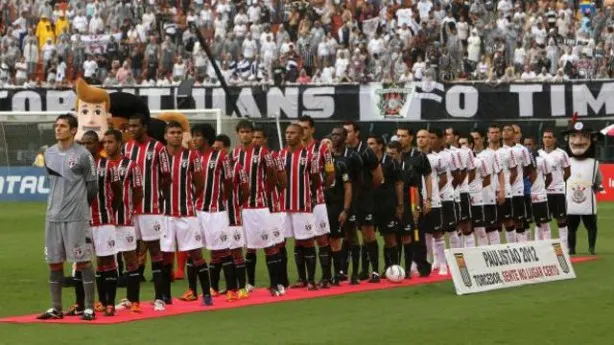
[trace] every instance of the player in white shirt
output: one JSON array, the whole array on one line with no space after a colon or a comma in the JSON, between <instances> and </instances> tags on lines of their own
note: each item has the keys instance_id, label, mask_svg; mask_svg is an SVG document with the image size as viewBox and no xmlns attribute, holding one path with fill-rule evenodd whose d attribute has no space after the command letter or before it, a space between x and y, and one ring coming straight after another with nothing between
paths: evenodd
<instances>
[{"instance_id":1,"label":"player in white shirt","mask_svg":"<svg viewBox=\"0 0 614 345\"><path fill-rule=\"evenodd\" d=\"M515 222L514 222L512 210L512 187L511 181L515 181L517 177L517 161L514 157L510 146L501 145L495 152L495 158L501 167L501 171L498 180L500 194L503 189L504 201L500 201L501 196L498 195L499 202L498 211L498 220L501 226L504 226L506 231L506 239L508 243L515 242L516 236ZM513 141L513 132L511 135Z\"/></svg>"},{"instance_id":2,"label":"player in white shirt","mask_svg":"<svg viewBox=\"0 0 614 345\"><path fill-rule=\"evenodd\" d=\"M552 217L556 219L559 230L559 238L567 247L567 221L566 198L565 192L566 182L571 173L570 168L570 160L568 154L563 150L557 147L556 142L556 137L553 131L549 129L542 131L543 149L539 150L539 156L548 158L552 167L552 183L547 186L548 207Z\"/></svg>"},{"instance_id":3,"label":"player in white shirt","mask_svg":"<svg viewBox=\"0 0 614 345\"><path fill-rule=\"evenodd\" d=\"M483 190L491 185L492 166L487 164L487 160L479 157L473 152L472 162L471 164L474 168L468 175L468 184L471 206L471 218L473 230L477 238L478 246L488 245L489 241L486 232L484 220L484 197ZM473 136L469 136L459 140L460 147L466 147L473 150L474 146ZM472 234L464 235L464 247L475 247L475 240Z\"/></svg>"},{"instance_id":4,"label":"player in white shirt","mask_svg":"<svg viewBox=\"0 0 614 345\"><path fill-rule=\"evenodd\" d=\"M467 237L472 233L471 222L471 207L468 183L468 174L476 168L473 165L473 153L468 147L459 147L458 142L459 138L459 134L454 128L446 128L446 138L452 152L456 152L457 156L460 159L461 173L457 175L458 179L452 184L456 186L456 192L455 196L457 208L457 230Z\"/></svg>"},{"instance_id":5,"label":"player in white shirt","mask_svg":"<svg viewBox=\"0 0 614 345\"><path fill-rule=\"evenodd\" d=\"M548 206L548 198L546 190L546 186L550 185L552 181L552 166L550 161L547 156L540 156L537 151L537 142L532 138L525 138L524 145L531 151L534 158L535 170L535 177L531 186L531 196L533 216L536 224L535 235L535 240L547 240L551 239L550 219L550 212Z\"/></svg>"},{"instance_id":6,"label":"player in white shirt","mask_svg":"<svg viewBox=\"0 0 614 345\"><path fill-rule=\"evenodd\" d=\"M474 151L479 158L483 160L490 172L490 183L482 188L483 199L484 203L483 207L484 215L484 225L488 241L490 245L500 244L500 236L498 230L501 230L497 225L497 194L498 176L502 168L495 159L495 150L499 148L500 140L498 136L498 127L494 131L495 138L494 142L485 148L486 132L482 129L476 129L470 133L474 142ZM481 245L479 234L475 231L478 238L478 245Z\"/></svg>"},{"instance_id":7,"label":"player in white shirt","mask_svg":"<svg viewBox=\"0 0 614 345\"><path fill-rule=\"evenodd\" d=\"M417 146L419 151L426 154L432 169L431 176L432 189L431 198L431 210L426 216L423 225L423 232L431 234L434 239L433 251L435 261L441 263L439 270L439 275L446 275L448 273L444 251L445 245L442 228L442 215L440 189L444 187L447 181L446 168L443 159L435 152L431 150L432 147L430 138L431 134L426 130L420 130L417 134ZM424 177L423 176L422 190L423 197L427 195ZM428 201L425 197L424 204ZM436 145L438 141L434 141Z\"/></svg>"},{"instance_id":8,"label":"player in white shirt","mask_svg":"<svg viewBox=\"0 0 614 345\"><path fill-rule=\"evenodd\" d=\"M517 229L517 233L521 234L526 232L526 239L531 241L531 233L530 228L533 221L532 203L531 194L531 185L535 178L535 160L532 151L522 144L522 129L517 125L515 124L511 126L514 130L515 141L516 145L514 147L518 152L522 154L523 159L530 162L530 165L524 168L523 181L523 194L525 206L525 217L521 224L520 228L525 230L518 231L518 226ZM525 235L519 235L523 240Z\"/></svg>"},{"instance_id":9,"label":"player in white shirt","mask_svg":"<svg viewBox=\"0 0 614 345\"><path fill-rule=\"evenodd\" d=\"M456 153L446 148L446 141L441 130L437 129L431 129L430 134L431 141L433 141L433 150L438 153L443 160L446 171L447 182L440 190L440 195L442 207L442 231L448 233L449 242L450 248L457 248L461 247L461 242L456 229L457 221L456 217L455 194L455 189L452 183L455 176L460 173L460 163Z\"/></svg>"}]
</instances>

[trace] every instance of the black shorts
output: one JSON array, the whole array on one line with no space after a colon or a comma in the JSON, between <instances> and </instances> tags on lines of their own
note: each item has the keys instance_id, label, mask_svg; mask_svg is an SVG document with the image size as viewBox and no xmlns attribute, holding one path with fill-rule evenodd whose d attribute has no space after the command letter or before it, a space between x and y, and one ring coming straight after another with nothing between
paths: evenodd
<instances>
[{"instance_id":1,"label":"black shorts","mask_svg":"<svg viewBox=\"0 0 614 345\"><path fill-rule=\"evenodd\" d=\"M339 223L338 218L340 214L343 210L343 205L327 204L327 211L330 228L330 238L345 238L346 231L349 221L349 214L348 216L348 220L346 221L346 225L342 228Z\"/></svg>"},{"instance_id":2,"label":"black shorts","mask_svg":"<svg viewBox=\"0 0 614 345\"><path fill-rule=\"evenodd\" d=\"M398 226L399 222L396 216L396 205L388 203L378 203L375 209L373 217L375 226L383 233L393 233L397 231Z\"/></svg>"},{"instance_id":3,"label":"black shorts","mask_svg":"<svg viewBox=\"0 0 614 345\"><path fill-rule=\"evenodd\" d=\"M460 201L457 205L457 222L459 222L466 221L471 219L471 210L470 197L469 193L461 193L460 196Z\"/></svg>"},{"instance_id":4,"label":"black shorts","mask_svg":"<svg viewBox=\"0 0 614 345\"><path fill-rule=\"evenodd\" d=\"M526 219L526 215L525 200L524 196L513 196L512 199L512 218L516 221L525 221Z\"/></svg>"},{"instance_id":5,"label":"black shorts","mask_svg":"<svg viewBox=\"0 0 614 345\"><path fill-rule=\"evenodd\" d=\"M456 218L456 209L454 201L441 201L442 207L442 230L446 232L451 232L456 230L457 221Z\"/></svg>"},{"instance_id":6,"label":"black shorts","mask_svg":"<svg viewBox=\"0 0 614 345\"><path fill-rule=\"evenodd\" d=\"M497 223L501 223L506 220L511 219L512 219L512 198L506 198L503 204L498 204L497 207Z\"/></svg>"},{"instance_id":7,"label":"black shorts","mask_svg":"<svg viewBox=\"0 0 614 345\"><path fill-rule=\"evenodd\" d=\"M565 194L547 194L548 201L548 205L550 213L551 211L551 216L556 219L563 219L567 217L566 208L566 198Z\"/></svg>"},{"instance_id":8,"label":"black shorts","mask_svg":"<svg viewBox=\"0 0 614 345\"><path fill-rule=\"evenodd\" d=\"M532 200L531 195L524 195L525 208L526 214L526 219L529 223L533 222L533 221Z\"/></svg>"},{"instance_id":9,"label":"black shorts","mask_svg":"<svg viewBox=\"0 0 614 345\"><path fill-rule=\"evenodd\" d=\"M473 206L471 207L471 211L472 219L471 217L473 227L485 227L484 216L484 209L482 205L478 205L480 206Z\"/></svg>"},{"instance_id":10,"label":"black shorts","mask_svg":"<svg viewBox=\"0 0 614 345\"><path fill-rule=\"evenodd\" d=\"M409 207L405 207L405 209L403 215L403 219L398 225L397 229L398 233L402 236L412 236L415 228L415 223L413 217L412 211Z\"/></svg>"},{"instance_id":11,"label":"black shorts","mask_svg":"<svg viewBox=\"0 0 614 345\"><path fill-rule=\"evenodd\" d=\"M532 205L533 210L533 214L536 224L544 224L549 223L551 219L550 217L550 213L547 200L542 202L534 203Z\"/></svg>"},{"instance_id":12,"label":"black shorts","mask_svg":"<svg viewBox=\"0 0 614 345\"><path fill-rule=\"evenodd\" d=\"M355 206L356 225L360 226L365 225L374 225L374 208L375 198L373 193L361 193L360 197L354 200Z\"/></svg>"},{"instance_id":13,"label":"black shorts","mask_svg":"<svg viewBox=\"0 0 614 345\"><path fill-rule=\"evenodd\" d=\"M494 227L497 223L497 206L495 205L485 205L483 206L484 218L484 227L489 228Z\"/></svg>"},{"instance_id":14,"label":"black shorts","mask_svg":"<svg viewBox=\"0 0 614 345\"><path fill-rule=\"evenodd\" d=\"M426 233L442 232L442 208L438 207L439 208L432 208L430 212L424 217L423 231Z\"/></svg>"}]
</instances>

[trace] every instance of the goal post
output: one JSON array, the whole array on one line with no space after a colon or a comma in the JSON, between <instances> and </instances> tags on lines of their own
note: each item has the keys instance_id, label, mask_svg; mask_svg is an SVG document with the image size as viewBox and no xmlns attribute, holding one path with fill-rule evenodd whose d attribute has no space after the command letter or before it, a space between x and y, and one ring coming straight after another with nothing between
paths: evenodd
<instances>
[{"instance_id":1,"label":"goal post","mask_svg":"<svg viewBox=\"0 0 614 345\"><path fill-rule=\"evenodd\" d=\"M5 111L0 113L0 167L21 166L31 166L40 148L46 145L50 146L55 143L53 124L58 115L72 113L68 111ZM163 112L178 112L186 115L189 119L191 124L202 123L210 123L216 130L216 134L225 133L231 137L231 141L235 141L234 135L236 122L240 119L223 114L222 109L186 109L180 110L169 109L165 110L150 110L151 116L155 117Z\"/></svg>"}]
</instances>

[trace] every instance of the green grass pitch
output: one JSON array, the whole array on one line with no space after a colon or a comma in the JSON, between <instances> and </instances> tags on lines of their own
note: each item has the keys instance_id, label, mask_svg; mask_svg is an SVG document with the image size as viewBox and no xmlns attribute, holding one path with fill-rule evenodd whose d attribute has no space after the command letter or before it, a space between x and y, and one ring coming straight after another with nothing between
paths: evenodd
<instances>
[{"instance_id":1,"label":"green grass pitch","mask_svg":"<svg viewBox=\"0 0 614 345\"><path fill-rule=\"evenodd\" d=\"M24 325L0 324L0 345L32 344L166 344L410 344L540 344L613 344L612 321L614 317L613 233L614 217L614 204L600 204L598 250L600 260L574 265L578 278L574 280L508 289L460 297L456 295L451 281L443 283L243 308L213 312L205 312L108 326L66 325ZM41 204L3 203L0 207L0 317L41 312L49 307L48 275L43 256L43 233L45 206ZM580 229L578 249L581 254L587 254L586 231ZM257 277L262 287L267 276L263 261L259 260ZM71 306L73 295L72 289L64 289L64 307ZM145 282L141 296L145 299L152 295L152 284ZM179 295L185 288L185 280L173 285L174 295ZM295 278L294 263L289 262L291 278Z\"/></svg>"}]
</instances>

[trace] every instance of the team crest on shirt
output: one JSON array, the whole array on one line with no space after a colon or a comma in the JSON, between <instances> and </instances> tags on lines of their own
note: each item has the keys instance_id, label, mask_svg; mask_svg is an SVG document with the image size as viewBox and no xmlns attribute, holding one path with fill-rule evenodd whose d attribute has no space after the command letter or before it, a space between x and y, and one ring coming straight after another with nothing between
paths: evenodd
<instances>
[{"instance_id":1,"label":"team crest on shirt","mask_svg":"<svg viewBox=\"0 0 614 345\"><path fill-rule=\"evenodd\" d=\"M202 238L200 234L198 233L196 233L195 236L195 241L197 242L201 242L202 240Z\"/></svg>"},{"instance_id":2,"label":"team crest on shirt","mask_svg":"<svg viewBox=\"0 0 614 345\"><path fill-rule=\"evenodd\" d=\"M234 240L236 241L240 241L241 239L241 235L239 231L237 230L235 230L233 236Z\"/></svg>"},{"instance_id":3,"label":"team crest on shirt","mask_svg":"<svg viewBox=\"0 0 614 345\"><path fill-rule=\"evenodd\" d=\"M115 240L111 239L107 241L107 243L110 248L114 248L115 246Z\"/></svg>"},{"instance_id":4,"label":"team crest on shirt","mask_svg":"<svg viewBox=\"0 0 614 345\"><path fill-rule=\"evenodd\" d=\"M464 258L464 254L460 253L454 253L455 258L464 284L468 288L472 286L472 282L471 277L468 270L466 262Z\"/></svg>"},{"instance_id":5,"label":"team crest on shirt","mask_svg":"<svg viewBox=\"0 0 614 345\"><path fill-rule=\"evenodd\" d=\"M321 229L325 229L327 227L327 223L325 221L321 221L323 222L319 222L321 223L319 224Z\"/></svg>"},{"instance_id":6,"label":"team crest on shirt","mask_svg":"<svg viewBox=\"0 0 614 345\"><path fill-rule=\"evenodd\" d=\"M150 151L148 153L147 151L146 158L148 160L152 160L154 155L154 153Z\"/></svg>"},{"instance_id":7,"label":"team crest on shirt","mask_svg":"<svg viewBox=\"0 0 614 345\"><path fill-rule=\"evenodd\" d=\"M265 232L267 231L263 231L260 236L263 241L267 241L269 237L269 235Z\"/></svg>"},{"instance_id":8,"label":"team crest on shirt","mask_svg":"<svg viewBox=\"0 0 614 345\"><path fill-rule=\"evenodd\" d=\"M185 168L188 166L189 162L187 159L182 159L181 161L181 165L184 169Z\"/></svg>"},{"instance_id":9,"label":"team crest on shirt","mask_svg":"<svg viewBox=\"0 0 614 345\"><path fill-rule=\"evenodd\" d=\"M126 175L126 170L127 172L126 168L122 167L119 167L117 170L119 175L123 177Z\"/></svg>"},{"instance_id":10,"label":"team crest on shirt","mask_svg":"<svg viewBox=\"0 0 614 345\"><path fill-rule=\"evenodd\" d=\"M310 224L305 224L305 230L309 232L312 231L312 225Z\"/></svg>"},{"instance_id":11,"label":"team crest on shirt","mask_svg":"<svg viewBox=\"0 0 614 345\"><path fill-rule=\"evenodd\" d=\"M161 228L161 227L160 223L156 221L153 226L153 230L156 232L160 232Z\"/></svg>"},{"instance_id":12,"label":"team crest on shirt","mask_svg":"<svg viewBox=\"0 0 614 345\"><path fill-rule=\"evenodd\" d=\"M83 254L84 253L82 248L79 246L75 246L77 247L73 248L73 253L75 257L81 257Z\"/></svg>"},{"instance_id":13,"label":"team crest on shirt","mask_svg":"<svg viewBox=\"0 0 614 345\"><path fill-rule=\"evenodd\" d=\"M280 233L279 229L275 228L273 231L273 236L277 238L280 237L281 233Z\"/></svg>"},{"instance_id":14,"label":"team crest on shirt","mask_svg":"<svg viewBox=\"0 0 614 345\"><path fill-rule=\"evenodd\" d=\"M216 165L217 161L217 159L212 160L210 161L208 166L210 170L211 169L214 169Z\"/></svg>"},{"instance_id":15,"label":"team crest on shirt","mask_svg":"<svg viewBox=\"0 0 614 345\"><path fill-rule=\"evenodd\" d=\"M574 186L572 186L572 201L579 204L585 202L587 198L584 192L588 188L586 187L578 184Z\"/></svg>"},{"instance_id":16,"label":"team crest on shirt","mask_svg":"<svg viewBox=\"0 0 614 345\"><path fill-rule=\"evenodd\" d=\"M128 236L127 238L126 236L126 241L129 243L133 243L134 241L134 236Z\"/></svg>"},{"instance_id":17,"label":"team crest on shirt","mask_svg":"<svg viewBox=\"0 0 614 345\"><path fill-rule=\"evenodd\" d=\"M222 242L226 242L227 240L228 239L226 234L224 233L223 232L220 236L221 243Z\"/></svg>"},{"instance_id":18,"label":"team crest on shirt","mask_svg":"<svg viewBox=\"0 0 614 345\"><path fill-rule=\"evenodd\" d=\"M306 165L307 163L307 158L305 157L301 157L299 160L300 165Z\"/></svg>"},{"instance_id":19,"label":"team crest on shirt","mask_svg":"<svg viewBox=\"0 0 614 345\"><path fill-rule=\"evenodd\" d=\"M67 161L68 166L72 169L76 165L78 161L78 157L75 153L71 153L68 158Z\"/></svg>"}]
</instances>

